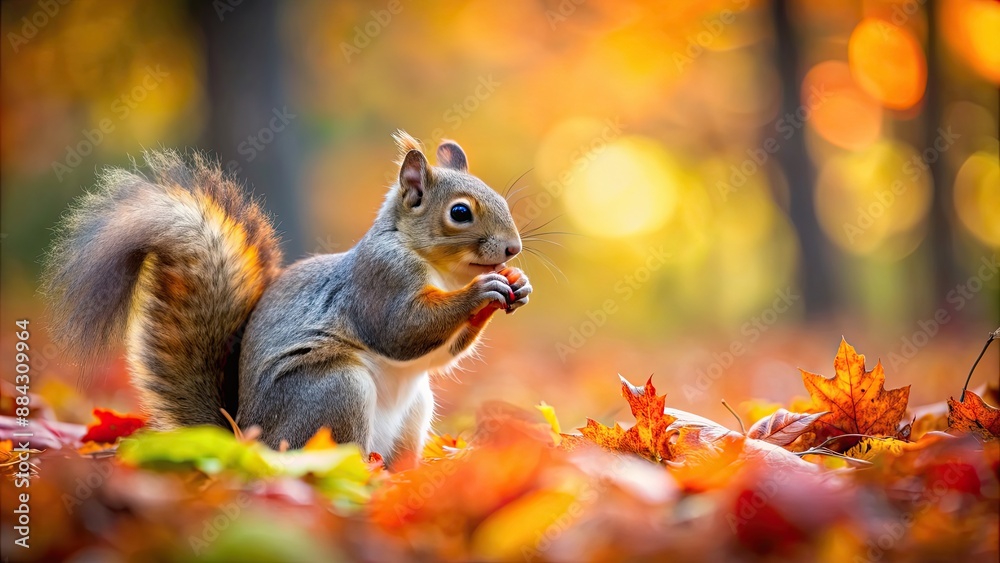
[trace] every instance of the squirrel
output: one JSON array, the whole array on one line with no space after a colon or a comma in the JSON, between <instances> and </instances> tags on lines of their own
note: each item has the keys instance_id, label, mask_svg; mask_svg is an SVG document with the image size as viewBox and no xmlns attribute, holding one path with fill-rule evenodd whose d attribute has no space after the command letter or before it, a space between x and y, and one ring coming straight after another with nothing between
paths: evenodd
<instances>
[{"instance_id":1,"label":"squirrel","mask_svg":"<svg viewBox=\"0 0 1000 563\"><path fill-rule=\"evenodd\" d=\"M149 177L134 163L133 170L110 168L100 175L97 189L81 198L64 219L44 267L42 293L48 299L54 340L89 366L124 340L129 373L151 427L163 430L206 424L229 426L228 413L234 412L236 428L259 427L261 441L272 448L299 448L324 426L338 443L355 442L366 455L378 452L388 465L412 466L420 457L436 405L428 379L431 372L448 370L471 351L496 310L512 313L528 302L532 288L524 271L505 264L522 251L520 236L505 198L469 172L466 154L455 141L443 140L437 150L437 166L430 166L418 141L401 130L393 135L400 152L398 180L390 188L370 230L348 252L310 256L283 268L278 239L268 216L217 163L196 153L188 160L170 149L143 153Z\"/></svg>"}]
</instances>

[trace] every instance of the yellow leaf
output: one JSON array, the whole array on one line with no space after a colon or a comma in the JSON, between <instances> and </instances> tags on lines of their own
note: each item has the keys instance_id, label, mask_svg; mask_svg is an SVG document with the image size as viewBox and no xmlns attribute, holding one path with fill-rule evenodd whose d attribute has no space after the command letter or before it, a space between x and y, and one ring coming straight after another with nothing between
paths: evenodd
<instances>
[{"instance_id":1,"label":"yellow leaf","mask_svg":"<svg viewBox=\"0 0 1000 563\"><path fill-rule=\"evenodd\" d=\"M857 444L845 452L844 455L856 459L867 461L871 461L878 457L887 455L895 457L901 455L908 446L907 442L902 441L894 438L864 438Z\"/></svg>"},{"instance_id":2,"label":"yellow leaf","mask_svg":"<svg viewBox=\"0 0 1000 563\"><path fill-rule=\"evenodd\" d=\"M505 505L487 518L475 531L472 541L474 559L509 560L529 558L540 539L549 537L550 530L556 531L554 525L558 522L566 521L568 526L572 521L563 517L577 500L575 495L564 491L542 490L527 494Z\"/></svg>"},{"instance_id":3,"label":"yellow leaf","mask_svg":"<svg viewBox=\"0 0 1000 563\"><path fill-rule=\"evenodd\" d=\"M561 427L553 407L544 401L535 407L541 412L543 416L549 424L551 428L553 441L556 446L560 445L562 439L561 434Z\"/></svg>"},{"instance_id":4,"label":"yellow leaf","mask_svg":"<svg viewBox=\"0 0 1000 563\"><path fill-rule=\"evenodd\" d=\"M759 399L753 399L739 403L737 410L743 415L744 420L756 421L769 416L783 406L779 403L771 402Z\"/></svg>"},{"instance_id":5,"label":"yellow leaf","mask_svg":"<svg viewBox=\"0 0 1000 563\"><path fill-rule=\"evenodd\" d=\"M436 435L431 432L422 452L422 458L426 460L449 458L462 451L469 445L461 436L455 437L449 434Z\"/></svg>"},{"instance_id":6,"label":"yellow leaf","mask_svg":"<svg viewBox=\"0 0 1000 563\"><path fill-rule=\"evenodd\" d=\"M326 427L321 427L305 444L302 449L306 451L316 451L336 448L337 444L333 439L331 429Z\"/></svg>"}]
</instances>

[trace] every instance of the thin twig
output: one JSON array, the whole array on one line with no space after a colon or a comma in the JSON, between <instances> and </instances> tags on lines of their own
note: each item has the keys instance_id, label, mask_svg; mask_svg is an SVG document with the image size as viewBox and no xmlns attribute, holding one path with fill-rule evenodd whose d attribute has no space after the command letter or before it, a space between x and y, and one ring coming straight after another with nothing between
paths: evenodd
<instances>
[{"instance_id":1,"label":"thin twig","mask_svg":"<svg viewBox=\"0 0 1000 563\"><path fill-rule=\"evenodd\" d=\"M813 448L823 448L828 444L841 438L849 437L868 438L884 439L890 437L881 436L877 436L862 434L843 434L834 436L827 439L822 443Z\"/></svg>"},{"instance_id":2,"label":"thin twig","mask_svg":"<svg viewBox=\"0 0 1000 563\"><path fill-rule=\"evenodd\" d=\"M973 365L968 375L960 396L960 403L964 403L965 395L973 373L981 359L984 355L993 340L1000 338L1000 328L999 328L991 333L990 334L982 350Z\"/></svg>"},{"instance_id":3,"label":"thin twig","mask_svg":"<svg viewBox=\"0 0 1000 563\"><path fill-rule=\"evenodd\" d=\"M746 436L746 430L743 422L741 418L735 411L727 402L724 398L721 401L722 404L736 419L739 425L741 433Z\"/></svg>"},{"instance_id":4,"label":"thin twig","mask_svg":"<svg viewBox=\"0 0 1000 563\"><path fill-rule=\"evenodd\" d=\"M231 426L234 434L238 441L243 441L244 439L243 433L236 423L235 421L225 408L219 408L223 416L224 416Z\"/></svg>"},{"instance_id":5,"label":"thin twig","mask_svg":"<svg viewBox=\"0 0 1000 563\"><path fill-rule=\"evenodd\" d=\"M829 449L821 447L815 447L805 451L797 452L792 452L797 456L802 457L806 455L821 455L843 459L849 462L864 466L870 466L874 464L869 461L851 457Z\"/></svg>"}]
</instances>

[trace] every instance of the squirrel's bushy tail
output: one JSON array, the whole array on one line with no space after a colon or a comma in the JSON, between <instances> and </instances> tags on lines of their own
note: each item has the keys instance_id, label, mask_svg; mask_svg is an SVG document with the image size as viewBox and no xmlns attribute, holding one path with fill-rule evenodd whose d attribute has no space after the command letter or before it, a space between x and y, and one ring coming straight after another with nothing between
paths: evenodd
<instances>
[{"instance_id":1,"label":"squirrel's bushy tail","mask_svg":"<svg viewBox=\"0 0 1000 563\"><path fill-rule=\"evenodd\" d=\"M143 154L148 173L113 168L102 173L97 189L83 197L63 221L60 235L48 257L42 289L49 301L55 339L88 364L124 340L131 374L153 426L161 428L200 424L226 424L220 410L225 401L224 383L228 367L230 379L236 376L234 350L238 350L238 335L266 287L279 274L282 256L269 218L217 165L196 154L187 162L174 151L154 151Z\"/></svg>"}]
</instances>

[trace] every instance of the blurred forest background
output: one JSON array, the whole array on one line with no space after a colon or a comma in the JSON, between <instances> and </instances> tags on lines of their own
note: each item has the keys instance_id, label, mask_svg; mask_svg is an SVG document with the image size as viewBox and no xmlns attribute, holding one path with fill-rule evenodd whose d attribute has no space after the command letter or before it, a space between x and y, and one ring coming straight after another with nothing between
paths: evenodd
<instances>
[{"instance_id":1,"label":"blurred forest background","mask_svg":"<svg viewBox=\"0 0 1000 563\"><path fill-rule=\"evenodd\" d=\"M346 250L366 231L396 171L390 132L403 127L433 149L443 136L463 144L475 173L500 191L514 183L518 223L555 232L520 261L536 288L529 307L493 323L481 361L468 361L457 380L440 380L440 432L466 429L477 403L500 398L525 406L547 400L567 425L619 410L617 372L639 382L652 372L673 405L724 421L720 398L781 400L801 385L797 367L827 374L841 334L887 368L887 388L914 383L911 406L955 396L987 333L1000 323L998 112L1000 3L991 0L713 1L511 0L446 3L406 1L21 1L2 3L2 247L2 365L12 365L14 320L29 318L36 351L32 392L43 394L61 419L87 423L92 405L135 410L120 360L106 367L104 379L82 393L76 389L77 371L47 342L42 305L36 293L41 259L59 217L107 165L126 166L148 146L207 150L263 198L282 232L287 259ZM996 349L985 357L973 383L996 379Z\"/></svg>"}]
</instances>

